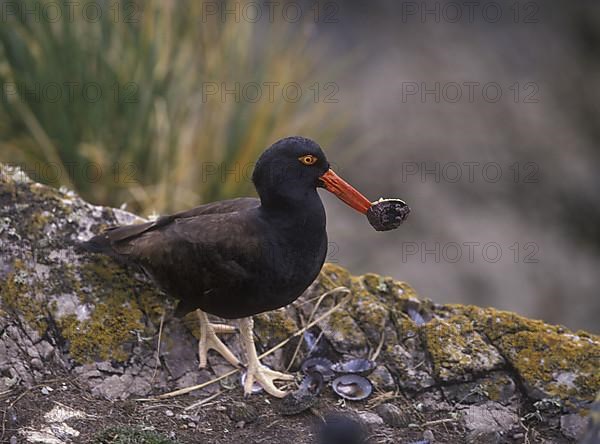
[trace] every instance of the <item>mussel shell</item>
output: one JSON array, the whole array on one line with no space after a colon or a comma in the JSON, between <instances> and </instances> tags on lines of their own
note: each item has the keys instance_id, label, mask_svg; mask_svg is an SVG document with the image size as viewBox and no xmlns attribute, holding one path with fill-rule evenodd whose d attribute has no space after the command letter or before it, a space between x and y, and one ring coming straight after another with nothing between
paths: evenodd
<instances>
[{"instance_id":1,"label":"mussel shell","mask_svg":"<svg viewBox=\"0 0 600 444\"><path fill-rule=\"evenodd\" d=\"M355 359L352 359L348 361L339 362L332 365L332 370L339 374L355 374L361 376L366 376L373 372L377 365L375 361L364 359L359 358Z\"/></svg>"},{"instance_id":2,"label":"mussel shell","mask_svg":"<svg viewBox=\"0 0 600 444\"><path fill-rule=\"evenodd\" d=\"M336 394L345 399L356 401L364 400L370 396L373 390L372 385L369 380L361 376L353 374L346 374L348 375L343 375L335 379L332 383L332 387Z\"/></svg>"},{"instance_id":3,"label":"mussel shell","mask_svg":"<svg viewBox=\"0 0 600 444\"><path fill-rule=\"evenodd\" d=\"M418 311L414 309L409 307L407 310L407 312L410 318L415 322L417 326L421 326L425 324L426 322L423 316Z\"/></svg>"},{"instance_id":4,"label":"mussel shell","mask_svg":"<svg viewBox=\"0 0 600 444\"><path fill-rule=\"evenodd\" d=\"M281 401L279 405L279 410L282 415L289 416L298 414L312 407L317 401L317 397L314 393L301 389L296 391L288 393Z\"/></svg>"},{"instance_id":5,"label":"mussel shell","mask_svg":"<svg viewBox=\"0 0 600 444\"><path fill-rule=\"evenodd\" d=\"M367 218L370 224L378 231L386 231L398 228L407 218L410 212L410 209L406 203L399 199L381 199L378 201L373 203L366 213Z\"/></svg>"},{"instance_id":6,"label":"mussel shell","mask_svg":"<svg viewBox=\"0 0 600 444\"><path fill-rule=\"evenodd\" d=\"M302 380L299 389L313 394L317 396L321 393L323 389L325 384L324 379L321 373L317 372L309 372Z\"/></svg>"},{"instance_id":7,"label":"mussel shell","mask_svg":"<svg viewBox=\"0 0 600 444\"><path fill-rule=\"evenodd\" d=\"M302 372L307 375L310 373L315 372L320 373L325 381L331 380L335 375L332 369L333 364L329 359L318 357L306 359L302 364L301 367Z\"/></svg>"}]
</instances>

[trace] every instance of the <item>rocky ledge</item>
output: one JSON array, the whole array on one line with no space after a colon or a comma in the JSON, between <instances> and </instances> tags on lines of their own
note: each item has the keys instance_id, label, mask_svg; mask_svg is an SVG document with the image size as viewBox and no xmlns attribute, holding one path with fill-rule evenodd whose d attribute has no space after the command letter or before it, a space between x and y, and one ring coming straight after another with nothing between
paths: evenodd
<instances>
[{"instance_id":1,"label":"rocky ledge","mask_svg":"<svg viewBox=\"0 0 600 444\"><path fill-rule=\"evenodd\" d=\"M311 322L338 306L303 335L298 335L264 360L273 367L297 370L314 343L332 360L369 356L379 364L371 377L376 392L366 402L342 403L333 396L324 396L318 411L335 410L357 415L374 436L385 436L395 442L407 442L410 437L432 440L434 432L441 442L573 442L585 433L589 409L600 386L600 337L582 331L576 332L494 309L460 305L441 305L420 297L409 284L374 274L355 276L337 265L327 263L317 281L291 306L255 317L258 346L266 350L289 338ZM78 395L105 402L153 396L210 380L231 370L218 356L212 356L209 370L197 370L195 327L191 320L180 321L170 316L175 302L157 291L144 276L105 257L81 252L76 244L107 226L142 220L124 211L91 205L69 190L57 190L34 182L18 170L0 165L0 400L30 391L58 378L70 378L79 388ZM236 375L186 395L185 399L197 400L226 391L238 399L241 391ZM38 441L40 417L12 425L13 433L25 436L29 442L68 442L68 438L52 435L57 441ZM234 442L227 426L216 420L215 424L205 424L207 442ZM260 421L236 432L235 438L270 436ZM304 413L302 419L278 418L290 437L312 413ZM277 417L276 400L272 404L259 403L265 417ZM241 356L236 336L227 339L231 348ZM297 436L297 443L314 442L310 433ZM192 428L193 419L170 413ZM337 287L347 287L351 293L335 292L325 293ZM179 442L189 442L175 424ZM230 437L222 441L215 437L222 429ZM2 426L4 436L11 423ZM10 408L20 405L13 399ZM159 354L157 347L161 325Z\"/></svg>"}]
</instances>

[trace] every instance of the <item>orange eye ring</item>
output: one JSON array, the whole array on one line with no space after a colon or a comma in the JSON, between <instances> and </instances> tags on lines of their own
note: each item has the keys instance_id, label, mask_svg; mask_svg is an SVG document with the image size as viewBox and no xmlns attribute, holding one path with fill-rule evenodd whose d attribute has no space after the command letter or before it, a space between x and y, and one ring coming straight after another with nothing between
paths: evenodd
<instances>
[{"instance_id":1,"label":"orange eye ring","mask_svg":"<svg viewBox=\"0 0 600 444\"><path fill-rule=\"evenodd\" d=\"M297 159L303 164L309 166L314 165L316 162L317 164L318 159L316 156L308 154L300 157Z\"/></svg>"}]
</instances>

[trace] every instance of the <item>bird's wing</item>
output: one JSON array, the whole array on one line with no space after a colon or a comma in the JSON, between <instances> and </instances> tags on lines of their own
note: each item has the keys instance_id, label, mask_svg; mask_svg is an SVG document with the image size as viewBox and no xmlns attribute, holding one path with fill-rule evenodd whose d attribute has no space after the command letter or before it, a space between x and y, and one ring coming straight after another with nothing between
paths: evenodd
<instances>
[{"instance_id":1,"label":"bird's wing","mask_svg":"<svg viewBox=\"0 0 600 444\"><path fill-rule=\"evenodd\" d=\"M155 257L162 262L164 258L179 256L183 260L191 258L183 256L194 254L209 262L217 260L224 262L241 257L250 257L257 249L257 228L245 217L246 211L202 214L175 219L170 223L144 233L125 242L117 243L114 247L118 253L129 255L133 259L141 260ZM195 257L193 262L198 263L199 258Z\"/></svg>"},{"instance_id":2,"label":"bird's wing","mask_svg":"<svg viewBox=\"0 0 600 444\"><path fill-rule=\"evenodd\" d=\"M178 220L191 218L203 215L216 214L225 214L235 212L241 212L260 206L260 201L255 198L239 198L228 200L215 202L199 206L192 209L170 215L162 216L153 221L144 223L113 227L107 229L99 235L82 244L83 247L90 251L110 254L113 253L118 253L118 246L126 241L132 240L145 233L166 227Z\"/></svg>"},{"instance_id":3,"label":"bird's wing","mask_svg":"<svg viewBox=\"0 0 600 444\"><path fill-rule=\"evenodd\" d=\"M183 218L200 215L211 214L220 214L243 211L257 207L260 205L260 199L246 197L244 198L238 198L214 202L202 205L189 210L182 211L173 215L174 218Z\"/></svg>"},{"instance_id":4,"label":"bird's wing","mask_svg":"<svg viewBox=\"0 0 600 444\"><path fill-rule=\"evenodd\" d=\"M249 281L260 269L264 246L260 244L259 230L255 219L246 217L248 210L237 212L204 214L183 218L177 218L168 224L123 241L114 243L112 248L118 256L128 262L140 265L168 289L169 285L186 286L180 282L187 280L199 291L215 290L224 286L231 288Z\"/></svg>"}]
</instances>

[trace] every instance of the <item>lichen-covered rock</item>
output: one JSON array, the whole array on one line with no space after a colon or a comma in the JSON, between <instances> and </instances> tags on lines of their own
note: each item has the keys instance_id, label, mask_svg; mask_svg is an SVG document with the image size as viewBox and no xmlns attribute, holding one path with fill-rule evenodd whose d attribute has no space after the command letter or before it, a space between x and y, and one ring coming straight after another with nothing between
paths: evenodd
<instances>
[{"instance_id":1,"label":"lichen-covered rock","mask_svg":"<svg viewBox=\"0 0 600 444\"><path fill-rule=\"evenodd\" d=\"M338 265L326 264L316 282L291 306L255 317L257 343L264 351L286 339L313 320L339 305L338 309L311 329L314 350L325 350L329 359L374 358L379 366L372 376L377 389L376 397L393 405L400 397L410 400L412 408L402 422L419 424L421 412L434 412L439 418L457 418L456 430L465 429L464 441L501 440L520 427L519 421L543 421L556 442L570 442L579 415L586 415L596 393L600 390L600 338L584 332L575 332L493 309L458 305L438 305L419 297L409 284L373 274L355 277ZM200 372L197 366L194 316L180 322L171 315L175 301L160 293L142 274L102 256L81 252L76 244L109 225L135 222L142 219L123 211L91 205L67 190L56 190L31 182L22 172L0 165L0 393L21 384L30 386L45 379L57 370L70 372L96 396L113 400L155 394L204 381L229 371L223 360L214 355L209 356L210 369ZM297 369L309 350L300 335L265 361L272 367ZM230 335L224 339L236 354L241 352L236 335ZM325 291L346 286L350 294L335 291L323 298ZM197 394L205 397L217 390L213 385ZM238 382L235 376L221 382L228 387ZM163 324L159 356L157 350L160 323Z\"/></svg>"},{"instance_id":2,"label":"lichen-covered rock","mask_svg":"<svg viewBox=\"0 0 600 444\"><path fill-rule=\"evenodd\" d=\"M527 389L527 394L533 399L558 398L564 401L570 401L576 404L582 401L591 401L600 388L600 368L599 337L585 332L574 333L561 326L551 326L540 321L527 319L512 313L469 306L453 306L449 308L453 314L451 319L455 319L458 313L466 315L470 320L474 329L487 338L490 342L517 372L520 380Z\"/></svg>"},{"instance_id":3,"label":"lichen-covered rock","mask_svg":"<svg viewBox=\"0 0 600 444\"><path fill-rule=\"evenodd\" d=\"M421 330L428 350L433 362L435 377L444 382L466 379L472 379L474 372L482 371L489 372L504 365L504 360L496 348L484 340L474 327L472 320L466 317L457 316L448 321L441 319L435 319L423 326Z\"/></svg>"}]
</instances>

